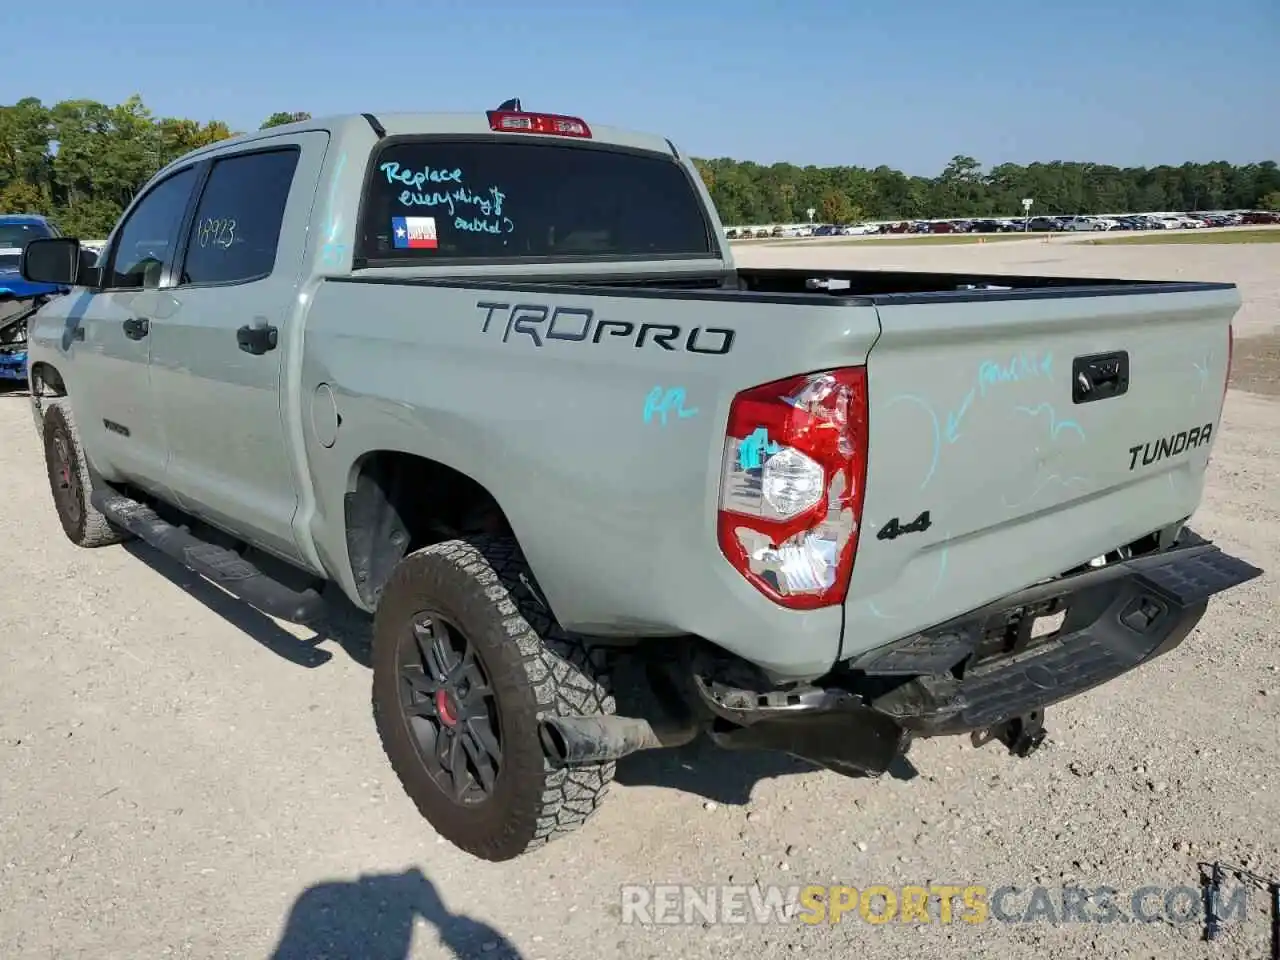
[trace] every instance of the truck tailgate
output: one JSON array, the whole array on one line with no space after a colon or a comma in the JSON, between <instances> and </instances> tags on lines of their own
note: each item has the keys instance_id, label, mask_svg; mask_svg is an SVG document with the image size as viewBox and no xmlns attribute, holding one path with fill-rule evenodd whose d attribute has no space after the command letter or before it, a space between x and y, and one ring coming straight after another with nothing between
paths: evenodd
<instances>
[{"instance_id":1,"label":"truck tailgate","mask_svg":"<svg viewBox=\"0 0 1280 960\"><path fill-rule=\"evenodd\" d=\"M862 530L848 599L842 657L848 657L937 623L1057 574L1188 517L1199 504L1209 455L1216 437L1229 361L1231 320L1241 301L1231 285L1202 285L1194 289L1165 287L1018 293L876 298L883 332L869 356L870 452Z\"/></svg>"}]
</instances>

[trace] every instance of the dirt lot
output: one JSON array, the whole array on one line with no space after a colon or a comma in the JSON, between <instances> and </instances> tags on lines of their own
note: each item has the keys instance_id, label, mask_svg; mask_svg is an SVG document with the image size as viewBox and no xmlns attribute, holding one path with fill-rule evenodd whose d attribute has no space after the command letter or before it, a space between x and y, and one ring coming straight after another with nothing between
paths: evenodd
<instances>
[{"instance_id":1,"label":"dirt lot","mask_svg":"<svg viewBox=\"0 0 1280 960\"><path fill-rule=\"evenodd\" d=\"M1199 918L1126 923L954 922L869 924L852 913L838 926L793 923L648 926L620 923L624 884L1018 885L1004 911L1026 912L1032 884L1115 888L1123 909L1137 888L1197 886L1197 861L1219 858L1280 874L1280 761L1279 492L1280 407L1276 401L1280 277L1273 247L1098 247L1027 241L971 247L744 249L744 262L849 264L1235 280L1247 301L1238 319L1237 372L1197 528L1267 570L1266 576L1214 602L1200 629L1178 651L1140 671L1050 712L1048 746L1026 761L955 739L917 745L915 780L855 781L768 756L720 755L698 748L622 762L611 800L584 831L511 865L482 864L437 841L399 789L380 753L368 709L365 622L347 615L321 636L273 622L139 546L77 551L65 541L55 519L25 398L0 395L3 572L0 587L0 958L204 958L575 958L976 957L1240 958L1266 955L1269 921L1262 891L1215 944L1201 943Z\"/></svg>"}]
</instances>

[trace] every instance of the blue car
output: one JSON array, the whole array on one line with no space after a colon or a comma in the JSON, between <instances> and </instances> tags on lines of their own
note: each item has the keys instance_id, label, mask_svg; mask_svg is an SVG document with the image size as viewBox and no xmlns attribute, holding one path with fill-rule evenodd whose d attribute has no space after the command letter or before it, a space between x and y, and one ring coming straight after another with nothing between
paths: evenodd
<instances>
[{"instance_id":1,"label":"blue car","mask_svg":"<svg viewBox=\"0 0 1280 960\"><path fill-rule=\"evenodd\" d=\"M59 231L41 215L0 214L0 381L27 382L27 318L52 297L69 292L69 288L29 282L22 278L19 271L19 261L26 244L32 239L60 236Z\"/></svg>"}]
</instances>

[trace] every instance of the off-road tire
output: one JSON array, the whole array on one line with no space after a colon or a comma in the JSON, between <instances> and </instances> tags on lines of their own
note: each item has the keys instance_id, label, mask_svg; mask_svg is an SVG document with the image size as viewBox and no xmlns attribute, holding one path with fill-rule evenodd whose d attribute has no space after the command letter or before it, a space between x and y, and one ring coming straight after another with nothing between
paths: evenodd
<instances>
[{"instance_id":1,"label":"off-road tire","mask_svg":"<svg viewBox=\"0 0 1280 960\"><path fill-rule=\"evenodd\" d=\"M615 713L605 651L589 648L566 634L545 607L522 553L513 538L475 537L432 545L406 556L394 571L381 596L374 620L372 705L376 725L390 764L417 808L443 838L475 856L490 861L510 860L582 826L604 799L616 768L612 762L556 770L547 762L538 734L539 719L553 715ZM430 779L400 705L398 640L422 608L433 607L459 627L482 659L500 716L502 758L492 795L476 808L459 805Z\"/></svg>"},{"instance_id":2,"label":"off-road tire","mask_svg":"<svg viewBox=\"0 0 1280 960\"><path fill-rule=\"evenodd\" d=\"M117 544L132 539L132 535L114 525L92 505L93 480L68 398L51 398L47 401L41 425L47 472L51 493L59 520L68 539L77 546L92 548ZM61 441L69 453L70 487L61 489L63 481L58 450Z\"/></svg>"}]
</instances>

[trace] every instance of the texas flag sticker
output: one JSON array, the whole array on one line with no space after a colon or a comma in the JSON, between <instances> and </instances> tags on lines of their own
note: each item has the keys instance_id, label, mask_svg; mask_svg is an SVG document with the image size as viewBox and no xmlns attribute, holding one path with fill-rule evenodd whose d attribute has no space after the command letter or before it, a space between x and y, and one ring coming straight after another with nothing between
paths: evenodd
<instances>
[{"instance_id":1,"label":"texas flag sticker","mask_svg":"<svg viewBox=\"0 0 1280 960\"><path fill-rule=\"evenodd\" d=\"M398 249L438 249L438 242L434 217L392 217L392 223L394 247Z\"/></svg>"}]
</instances>

